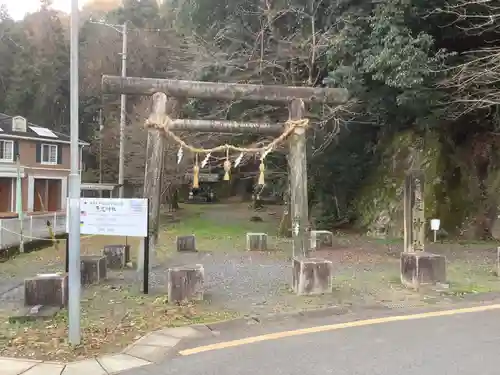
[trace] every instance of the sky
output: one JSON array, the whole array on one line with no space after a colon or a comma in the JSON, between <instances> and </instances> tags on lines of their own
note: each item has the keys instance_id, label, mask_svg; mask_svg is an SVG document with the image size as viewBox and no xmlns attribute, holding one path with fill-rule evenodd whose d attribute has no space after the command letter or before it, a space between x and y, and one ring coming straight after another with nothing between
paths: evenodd
<instances>
[{"instance_id":1,"label":"sky","mask_svg":"<svg viewBox=\"0 0 500 375\"><path fill-rule=\"evenodd\" d=\"M10 14L13 19L18 20L24 18L25 14L34 12L38 10L40 6L40 0L0 0L0 4L5 4ZM53 0L52 8L64 11L68 13L70 12L72 0ZM79 0L80 6L81 6L84 0Z\"/></svg>"}]
</instances>

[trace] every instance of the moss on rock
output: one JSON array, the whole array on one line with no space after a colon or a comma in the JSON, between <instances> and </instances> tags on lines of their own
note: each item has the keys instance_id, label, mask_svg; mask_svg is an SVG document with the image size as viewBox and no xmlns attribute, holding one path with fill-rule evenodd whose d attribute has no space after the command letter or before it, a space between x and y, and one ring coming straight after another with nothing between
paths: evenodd
<instances>
[{"instance_id":1,"label":"moss on rock","mask_svg":"<svg viewBox=\"0 0 500 375\"><path fill-rule=\"evenodd\" d=\"M366 179L355 204L359 225L367 230L370 235L381 236L399 237L403 235L403 192L404 178L410 164L410 151L418 136L410 130L396 135L391 139L379 146L381 151L379 167ZM442 188L441 173L442 165L441 160L442 150L438 135L429 131L424 138L425 149L421 157L421 166L425 174L424 196L425 202L425 212L426 218L433 218L437 211L436 190L438 191Z\"/></svg>"}]
</instances>

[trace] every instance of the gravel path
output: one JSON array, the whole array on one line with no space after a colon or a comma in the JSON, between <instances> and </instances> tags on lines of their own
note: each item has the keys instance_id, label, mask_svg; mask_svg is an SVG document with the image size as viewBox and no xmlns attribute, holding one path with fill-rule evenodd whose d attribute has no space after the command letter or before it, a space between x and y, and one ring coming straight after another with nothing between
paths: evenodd
<instances>
[{"instance_id":1,"label":"gravel path","mask_svg":"<svg viewBox=\"0 0 500 375\"><path fill-rule=\"evenodd\" d=\"M172 266L202 264L205 270L205 299L209 306L217 310L228 310L244 315L256 315L314 307L351 303L378 303L382 300L392 300L399 301L408 297L410 293L404 289L395 294L386 295L387 283L382 285L377 277L383 272L384 265L370 264L372 262L349 262L345 265L342 259L333 259L337 283L347 282L357 290L347 288L347 292L308 298L298 297L289 291L292 272L290 261L265 253L246 253L200 252L196 253L177 253L170 259L152 268L150 272L150 294L166 297L167 291L167 269ZM23 289L22 280L0 281L0 311L7 309L12 310L21 306L23 302ZM135 290L141 285L141 275L134 270L127 270L123 272L110 272L108 281L104 284ZM44 271L53 271L53 266Z\"/></svg>"},{"instance_id":2,"label":"gravel path","mask_svg":"<svg viewBox=\"0 0 500 375\"><path fill-rule=\"evenodd\" d=\"M200 252L189 254L180 254L169 261L152 268L150 275L151 292L155 294L166 294L167 276L167 268L176 265L203 264L205 271L206 299L216 308L221 308L244 313L257 313L268 304L270 300L275 300L282 293L291 273L290 264L282 260L271 258L262 254L225 254ZM22 305L23 297L23 279L19 278L14 280L1 280L0 285L0 309L11 309ZM138 285L139 275L133 269L123 272L124 279L118 284L125 284L131 287ZM111 282L115 283L112 277Z\"/></svg>"},{"instance_id":3,"label":"gravel path","mask_svg":"<svg viewBox=\"0 0 500 375\"><path fill-rule=\"evenodd\" d=\"M167 280L167 268L178 265L203 264L205 271L205 295L207 300L216 307L237 311L246 314L256 314L268 307L270 301L275 301L283 294L284 289L291 277L291 264L283 260L272 258L263 254L247 254L195 253L180 255L168 262L154 268L151 273L151 282L153 290L157 293L164 292Z\"/></svg>"}]
</instances>

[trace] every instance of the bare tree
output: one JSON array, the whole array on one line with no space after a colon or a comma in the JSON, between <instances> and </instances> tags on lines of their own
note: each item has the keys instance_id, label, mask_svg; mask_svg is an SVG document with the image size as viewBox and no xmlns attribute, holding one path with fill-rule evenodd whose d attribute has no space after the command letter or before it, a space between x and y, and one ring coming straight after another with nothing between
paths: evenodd
<instances>
[{"instance_id":1,"label":"bare tree","mask_svg":"<svg viewBox=\"0 0 500 375\"><path fill-rule=\"evenodd\" d=\"M459 0L451 3L447 3L445 7L433 10L430 14L447 14L452 17L449 25L454 25L470 35L478 35L487 32L498 32L500 17L500 4L494 0Z\"/></svg>"},{"instance_id":2,"label":"bare tree","mask_svg":"<svg viewBox=\"0 0 500 375\"><path fill-rule=\"evenodd\" d=\"M473 110L489 108L500 105L500 48L487 48L467 53L466 57L468 61L448 69L449 76L439 83L441 87L448 88L453 90L453 99L450 104L454 105L454 112L457 117Z\"/></svg>"},{"instance_id":3,"label":"bare tree","mask_svg":"<svg viewBox=\"0 0 500 375\"><path fill-rule=\"evenodd\" d=\"M451 103L445 103L451 105L451 112L457 117L474 110L493 107L500 104L500 88L498 84L500 80L500 47L496 47L500 28L500 3L493 0L459 0L431 12L428 16L439 14L448 16L450 22L445 26L453 26L463 33L464 37L481 37L484 47L465 52L460 57L462 62L454 65L445 70L446 78L440 82L440 87L452 90L453 96Z\"/></svg>"}]
</instances>

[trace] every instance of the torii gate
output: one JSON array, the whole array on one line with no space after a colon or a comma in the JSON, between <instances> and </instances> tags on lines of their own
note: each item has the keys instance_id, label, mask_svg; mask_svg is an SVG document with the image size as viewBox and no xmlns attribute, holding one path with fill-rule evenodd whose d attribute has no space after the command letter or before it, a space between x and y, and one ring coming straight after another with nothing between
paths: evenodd
<instances>
[{"instance_id":1,"label":"torii gate","mask_svg":"<svg viewBox=\"0 0 500 375\"><path fill-rule=\"evenodd\" d=\"M167 115L169 120L168 130L228 133L249 133L267 135L283 134L289 124L252 123L212 120L178 119L179 98L189 98L230 100L252 100L256 101L285 103L289 104L289 121L298 121L304 118L304 103L342 104L348 101L348 90L327 88L223 83L130 77L124 77L104 75L102 79L103 93L138 95L153 95L152 113L149 119L151 123L162 123ZM290 129L289 137L290 141L288 158L290 175L291 204L292 232L294 255L309 256L309 236L307 184L306 145L306 129L302 125ZM154 249L158 240L161 178L165 137L159 134L160 129L150 128L148 133L144 196L150 199L150 252Z\"/></svg>"}]
</instances>

